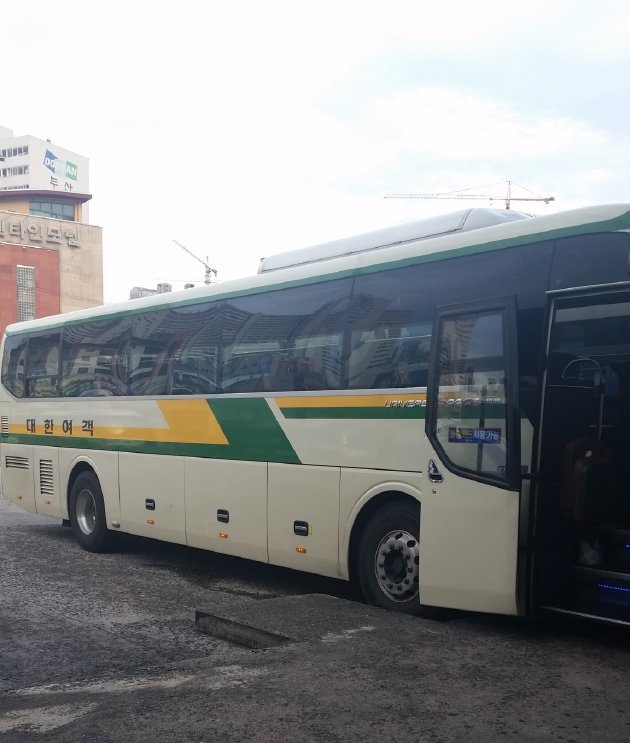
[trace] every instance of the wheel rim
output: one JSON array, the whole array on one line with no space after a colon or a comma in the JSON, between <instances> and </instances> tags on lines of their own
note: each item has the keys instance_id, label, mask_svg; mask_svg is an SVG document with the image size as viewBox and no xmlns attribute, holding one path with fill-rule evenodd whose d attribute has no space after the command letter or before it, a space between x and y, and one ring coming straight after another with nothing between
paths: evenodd
<instances>
[{"instance_id":1,"label":"wheel rim","mask_svg":"<svg viewBox=\"0 0 630 743\"><path fill-rule=\"evenodd\" d=\"M82 532L87 535L91 534L94 530L96 522L96 503L93 495L88 489L84 489L79 492L77 497L75 509L76 520L79 527Z\"/></svg>"},{"instance_id":2,"label":"wheel rim","mask_svg":"<svg viewBox=\"0 0 630 743\"><path fill-rule=\"evenodd\" d=\"M408 532L399 530L390 532L383 537L378 546L375 556L374 567L378 586L389 599L396 602L407 602L417 597L419 581L419 547L418 540Z\"/></svg>"}]
</instances>

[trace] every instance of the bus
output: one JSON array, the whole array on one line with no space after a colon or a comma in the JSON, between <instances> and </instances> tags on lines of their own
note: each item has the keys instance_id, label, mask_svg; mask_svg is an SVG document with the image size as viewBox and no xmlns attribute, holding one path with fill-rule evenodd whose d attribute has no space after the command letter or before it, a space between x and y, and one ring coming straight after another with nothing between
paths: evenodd
<instances>
[{"instance_id":1,"label":"bus","mask_svg":"<svg viewBox=\"0 0 630 743\"><path fill-rule=\"evenodd\" d=\"M469 209L266 258L252 277L9 325L3 337L0 394L0 459L3 494L21 508L68 522L80 546L93 553L110 548L118 531L355 582L367 604L431 618L447 609L524 616L555 612L630 626L630 204L612 204L538 216L503 210Z\"/></svg>"}]
</instances>

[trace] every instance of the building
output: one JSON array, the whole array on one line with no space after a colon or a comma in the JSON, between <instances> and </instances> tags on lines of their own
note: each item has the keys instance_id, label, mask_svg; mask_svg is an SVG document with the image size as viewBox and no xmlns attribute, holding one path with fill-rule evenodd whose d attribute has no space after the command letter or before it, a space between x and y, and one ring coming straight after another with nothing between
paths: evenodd
<instances>
[{"instance_id":1,"label":"building","mask_svg":"<svg viewBox=\"0 0 630 743\"><path fill-rule=\"evenodd\" d=\"M156 289L134 286L130 292L130 299L136 299L154 295L172 292L172 285L168 283L159 283Z\"/></svg>"},{"instance_id":2,"label":"building","mask_svg":"<svg viewBox=\"0 0 630 743\"><path fill-rule=\"evenodd\" d=\"M89 160L51 142L26 135L16 137L10 129L0 127L0 333L10 322L100 305L103 299L102 228L89 223L88 213L89 191Z\"/></svg>"}]
</instances>

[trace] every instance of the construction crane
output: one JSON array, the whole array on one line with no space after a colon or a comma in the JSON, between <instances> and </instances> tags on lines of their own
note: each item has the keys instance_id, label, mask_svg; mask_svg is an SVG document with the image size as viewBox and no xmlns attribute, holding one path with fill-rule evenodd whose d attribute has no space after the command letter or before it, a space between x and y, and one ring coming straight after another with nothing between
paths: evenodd
<instances>
[{"instance_id":1,"label":"construction crane","mask_svg":"<svg viewBox=\"0 0 630 743\"><path fill-rule=\"evenodd\" d=\"M554 196L535 197L518 197L512 196L512 182L507 180L507 192L505 196L488 195L478 194L471 194L453 191L453 192L422 194L409 193L405 194L387 194L384 198L417 199L422 199L487 200L491 201L504 200L507 211L512 201L541 202L548 204L556 199Z\"/></svg>"},{"instance_id":2,"label":"construction crane","mask_svg":"<svg viewBox=\"0 0 630 743\"><path fill-rule=\"evenodd\" d=\"M208 258L204 261L182 244L175 240L172 241L181 248L192 257L194 258L204 266L205 272L204 283L208 284L212 283L212 279L213 275L216 278L218 272L208 264Z\"/></svg>"}]
</instances>

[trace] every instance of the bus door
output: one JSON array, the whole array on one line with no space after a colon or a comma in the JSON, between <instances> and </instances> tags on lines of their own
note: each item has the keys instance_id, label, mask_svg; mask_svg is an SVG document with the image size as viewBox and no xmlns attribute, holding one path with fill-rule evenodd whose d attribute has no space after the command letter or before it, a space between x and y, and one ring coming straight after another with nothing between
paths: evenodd
<instances>
[{"instance_id":1,"label":"bus door","mask_svg":"<svg viewBox=\"0 0 630 743\"><path fill-rule=\"evenodd\" d=\"M509 614L517 613L516 587L519 523L520 453L520 421L517 390L516 349L516 301L512 298L438 308L435 315L429 379L426 427L427 445L420 519L420 601L425 604L454 608Z\"/></svg>"},{"instance_id":2,"label":"bus door","mask_svg":"<svg viewBox=\"0 0 630 743\"><path fill-rule=\"evenodd\" d=\"M630 289L617 286L581 292L559 292L552 296L538 459L537 530L535 560L536 602L543 607L630 622Z\"/></svg>"}]
</instances>

